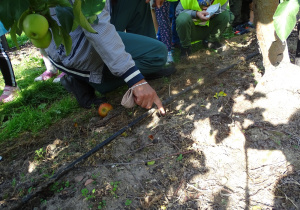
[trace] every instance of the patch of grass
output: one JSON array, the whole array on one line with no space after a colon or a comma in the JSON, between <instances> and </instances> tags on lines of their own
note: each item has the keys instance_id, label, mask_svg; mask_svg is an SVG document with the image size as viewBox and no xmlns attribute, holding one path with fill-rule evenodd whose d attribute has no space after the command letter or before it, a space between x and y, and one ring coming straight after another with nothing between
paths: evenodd
<instances>
[{"instance_id":1,"label":"patch of grass","mask_svg":"<svg viewBox=\"0 0 300 210\"><path fill-rule=\"evenodd\" d=\"M19 36L17 34L17 41L19 45L19 46L24 44L28 42L29 42L29 38L26 36L24 32ZM6 36L5 34L9 48L17 47L16 46L14 42L13 42L10 34L6 34Z\"/></svg>"},{"instance_id":2,"label":"patch of grass","mask_svg":"<svg viewBox=\"0 0 300 210\"><path fill-rule=\"evenodd\" d=\"M68 94L66 90L59 84L51 82L53 79L43 82L34 82L34 78L41 74L45 69L43 60L39 54L37 55L30 55L27 57L22 58L22 62L13 66L16 79L18 85L21 90L18 95L18 97L14 101L0 105L0 144L6 141L17 137L24 132L31 132L34 136L43 129L68 116L73 113L81 111L75 98ZM0 94L2 94L4 86L4 82L3 77L0 77Z\"/></svg>"}]
</instances>

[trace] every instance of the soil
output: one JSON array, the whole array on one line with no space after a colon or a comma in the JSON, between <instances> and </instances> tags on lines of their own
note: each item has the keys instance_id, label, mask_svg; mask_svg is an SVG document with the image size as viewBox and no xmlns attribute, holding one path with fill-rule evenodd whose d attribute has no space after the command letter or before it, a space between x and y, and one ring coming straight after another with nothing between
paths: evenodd
<instances>
[{"instance_id":1,"label":"soil","mask_svg":"<svg viewBox=\"0 0 300 210\"><path fill-rule=\"evenodd\" d=\"M126 109L121 106L120 102L126 89L122 88L106 96L115 109L106 117L101 119L95 109L84 110L79 114L65 119L34 136L30 133L24 133L19 140L1 145L0 152L3 159L0 163L0 209L7 209L150 209L300 209L300 140L299 99L295 103L284 97L286 104L293 104L295 108L292 113L283 107L271 117L266 117L267 108L277 105L263 93L259 94L255 89L263 80L264 70L260 53L250 59L246 57L258 51L258 46L254 31L225 40L226 48L223 52L218 53L193 46L193 52L188 63L178 63L176 73L170 77L149 81L163 101L167 101L169 97L179 93L171 102L165 105L167 112L166 116L160 116L156 111L130 127L127 125L147 111L138 107ZM289 51L293 63L296 50L297 36L295 30L288 39ZM29 45L20 52L11 55L16 63L19 56L35 50ZM45 151L45 155L39 159L34 152L42 147ZM292 98L300 98L300 89L298 84L298 89L291 93ZM256 102L265 99L264 106L259 107ZM105 140L109 142L104 147L99 144ZM232 68L224 69L232 64L236 64ZM118 136L110 141L113 134ZM191 86L191 90L181 93ZM78 159L75 165L69 165ZM124 133L122 128L128 128Z\"/></svg>"}]
</instances>

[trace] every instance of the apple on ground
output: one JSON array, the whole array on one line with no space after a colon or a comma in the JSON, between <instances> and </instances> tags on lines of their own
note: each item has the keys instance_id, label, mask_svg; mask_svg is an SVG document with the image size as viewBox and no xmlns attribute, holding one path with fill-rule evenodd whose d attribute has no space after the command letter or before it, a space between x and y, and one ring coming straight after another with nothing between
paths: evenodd
<instances>
[{"instance_id":1,"label":"apple on ground","mask_svg":"<svg viewBox=\"0 0 300 210\"><path fill-rule=\"evenodd\" d=\"M108 112L112 110L113 108L111 104L107 103L103 103L99 106L98 111L99 115L102 117L103 117L107 116Z\"/></svg>"},{"instance_id":2,"label":"apple on ground","mask_svg":"<svg viewBox=\"0 0 300 210\"><path fill-rule=\"evenodd\" d=\"M39 14L30 14L26 16L23 22L23 29L27 37L31 39L40 39L44 37L48 33L49 25L49 24L46 18L43 16Z\"/></svg>"},{"instance_id":3,"label":"apple on ground","mask_svg":"<svg viewBox=\"0 0 300 210\"><path fill-rule=\"evenodd\" d=\"M46 33L45 37L38 39L31 39L32 44L36 47L39 48L46 48L50 45L52 38L52 34L50 30L48 30L47 35Z\"/></svg>"}]
</instances>

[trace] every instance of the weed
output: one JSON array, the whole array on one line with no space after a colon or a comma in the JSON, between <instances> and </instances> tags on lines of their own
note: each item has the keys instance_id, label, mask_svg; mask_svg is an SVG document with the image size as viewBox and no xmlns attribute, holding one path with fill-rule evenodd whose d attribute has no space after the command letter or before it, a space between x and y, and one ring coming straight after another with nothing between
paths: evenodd
<instances>
[{"instance_id":1,"label":"weed","mask_svg":"<svg viewBox=\"0 0 300 210\"><path fill-rule=\"evenodd\" d=\"M35 155L34 159L35 161L39 161L43 159L44 159L46 151L45 149L41 148L40 149L35 151Z\"/></svg>"},{"instance_id":2,"label":"weed","mask_svg":"<svg viewBox=\"0 0 300 210\"><path fill-rule=\"evenodd\" d=\"M42 206L43 204L46 205L47 204L47 200L43 199L40 199L40 202Z\"/></svg>"},{"instance_id":3,"label":"weed","mask_svg":"<svg viewBox=\"0 0 300 210\"><path fill-rule=\"evenodd\" d=\"M17 179L13 178L12 183L12 187L15 188L16 184L16 180Z\"/></svg>"},{"instance_id":4,"label":"weed","mask_svg":"<svg viewBox=\"0 0 300 210\"><path fill-rule=\"evenodd\" d=\"M28 193L31 193L34 189L35 188L31 187L28 189Z\"/></svg>"},{"instance_id":5,"label":"weed","mask_svg":"<svg viewBox=\"0 0 300 210\"><path fill-rule=\"evenodd\" d=\"M181 154L177 157L177 161L181 161L183 159L183 155Z\"/></svg>"},{"instance_id":6,"label":"weed","mask_svg":"<svg viewBox=\"0 0 300 210\"><path fill-rule=\"evenodd\" d=\"M127 199L125 203L125 206L130 206L132 202L131 200Z\"/></svg>"},{"instance_id":7,"label":"weed","mask_svg":"<svg viewBox=\"0 0 300 210\"><path fill-rule=\"evenodd\" d=\"M98 205L98 209L101 209L105 207L106 206L106 202L107 201L103 200L101 201L100 201Z\"/></svg>"},{"instance_id":8,"label":"weed","mask_svg":"<svg viewBox=\"0 0 300 210\"><path fill-rule=\"evenodd\" d=\"M65 189L66 188L70 187L70 185L69 181L65 181L67 182L55 182L50 188L51 191L58 193Z\"/></svg>"},{"instance_id":9,"label":"weed","mask_svg":"<svg viewBox=\"0 0 300 210\"><path fill-rule=\"evenodd\" d=\"M81 190L82 196L86 198L88 200L92 198L95 198L95 195L94 195L96 191L95 189L92 190L92 194L89 194L89 190L86 188L85 188Z\"/></svg>"},{"instance_id":10,"label":"weed","mask_svg":"<svg viewBox=\"0 0 300 210\"><path fill-rule=\"evenodd\" d=\"M118 188L118 186L120 182L118 181L114 181L116 182L111 182L110 184L112 187L111 193L115 198L119 197L116 195L116 192Z\"/></svg>"}]
</instances>

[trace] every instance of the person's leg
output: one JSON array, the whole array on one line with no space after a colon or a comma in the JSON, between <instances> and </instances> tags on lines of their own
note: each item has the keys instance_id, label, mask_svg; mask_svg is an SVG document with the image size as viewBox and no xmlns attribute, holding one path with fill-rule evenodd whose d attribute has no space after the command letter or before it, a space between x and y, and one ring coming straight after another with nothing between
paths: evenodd
<instances>
[{"instance_id":1,"label":"person's leg","mask_svg":"<svg viewBox=\"0 0 300 210\"><path fill-rule=\"evenodd\" d=\"M11 64L11 62L8 56L4 50L0 48L0 68L4 79L5 85L15 87L17 86L14 73L13 68Z\"/></svg>"},{"instance_id":2,"label":"person's leg","mask_svg":"<svg viewBox=\"0 0 300 210\"><path fill-rule=\"evenodd\" d=\"M159 8L155 8L156 17L160 31L161 42L162 41L167 47L168 52L167 63L165 64L170 64L174 62L171 49L172 49L171 38L171 24L169 20L170 3L167 1L166 0L163 4L163 6Z\"/></svg>"},{"instance_id":3,"label":"person's leg","mask_svg":"<svg viewBox=\"0 0 300 210\"><path fill-rule=\"evenodd\" d=\"M233 27L235 27L240 24L242 23L241 10L242 12L242 2L244 1L238 0L230 0L230 11L234 14L235 18L232 24Z\"/></svg>"},{"instance_id":4,"label":"person's leg","mask_svg":"<svg viewBox=\"0 0 300 210\"><path fill-rule=\"evenodd\" d=\"M180 40L176 30L176 18L175 14L176 8L179 2L179 1L175 2L170 2L170 11L169 16L172 26L171 25L172 29L171 28L172 32L172 44L175 46L179 46L180 44Z\"/></svg>"},{"instance_id":5,"label":"person's leg","mask_svg":"<svg viewBox=\"0 0 300 210\"><path fill-rule=\"evenodd\" d=\"M163 6L159 8L155 8L156 19L157 19L160 30L161 41L167 46L167 50L170 51L171 51L171 25L169 21L169 15L170 3L167 1L166 0L163 4Z\"/></svg>"},{"instance_id":6,"label":"person's leg","mask_svg":"<svg viewBox=\"0 0 300 210\"><path fill-rule=\"evenodd\" d=\"M44 81L56 76L58 76L52 81L55 82L55 83L60 81L61 77L63 77L65 73L60 73L62 74L58 75L58 71L56 67L51 63L45 50L44 49L40 49L40 52L42 56L46 69L43 73L34 79L34 81Z\"/></svg>"},{"instance_id":7,"label":"person's leg","mask_svg":"<svg viewBox=\"0 0 300 210\"><path fill-rule=\"evenodd\" d=\"M228 28L230 25L230 11L227 10L219 14L211 19L209 25L208 29L209 36L207 39L208 41L213 42L219 41L220 39L221 34L223 34L227 27Z\"/></svg>"},{"instance_id":8,"label":"person's leg","mask_svg":"<svg viewBox=\"0 0 300 210\"><path fill-rule=\"evenodd\" d=\"M181 46L184 48L188 48L191 46L192 38L192 30L194 30L195 26L195 25L190 15L185 13L180 13L176 19L176 28L178 35L180 39Z\"/></svg>"},{"instance_id":9,"label":"person's leg","mask_svg":"<svg viewBox=\"0 0 300 210\"><path fill-rule=\"evenodd\" d=\"M168 76L175 71L171 69L165 69L164 64L166 63L167 55L167 49L165 45L161 42L157 40L135 34L119 32L119 34L125 46L126 52L130 53L138 68L143 75L147 78L153 78L153 76L163 77L164 76ZM102 93L106 93L111 91L121 86L126 84L124 80L111 74L111 72L107 68L103 68L103 78L101 84L97 84L91 83L91 84L98 92Z\"/></svg>"},{"instance_id":10,"label":"person's leg","mask_svg":"<svg viewBox=\"0 0 300 210\"><path fill-rule=\"evenodd\" d=\"M2 95L0 97L0 103L4 103L9 102L14 100L16 96L19 89L16 82L14 73L10 60L8 56L0 44L0 68L4 79L5 85Z\"/></svg>"},{"instance_id":11,"label":"person's leg","mask_svg":"<svg viewBox=\"0 0 300 210\"><path fill-rule=\"evenodd\" d=\"M117 31L119 31L138 34L150 37L156 39L156 34L153 22L149 3L145 3L145 1L137 0L125 1L127 0L118 0L118 4L112 5L111 19L111 23L115 26Z\"/></svg>"}]
</instances>

